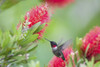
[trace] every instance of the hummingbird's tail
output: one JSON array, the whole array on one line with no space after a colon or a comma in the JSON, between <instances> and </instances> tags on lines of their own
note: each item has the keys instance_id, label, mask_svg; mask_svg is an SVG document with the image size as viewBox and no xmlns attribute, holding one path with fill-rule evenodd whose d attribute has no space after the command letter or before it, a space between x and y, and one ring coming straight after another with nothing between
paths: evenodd
<instances>
[{"instance_id":1,"label":"hummingbird's tail","mask_svg":"<svg viewBox=\"0 0 100 67\"><path fill-rule=\"evenodd\" d=\"M63 53L61 51L61 57L65 62L65 58Z\"/></svg>"},{"instance_id":2,"label":"hummingbird's tail","mask_svg":"<svg viewBox=\"0 0 100 67\"><path fill-rule=\"evenodd\" d=\"M65 59L64 54L61 58L65 61Z\"/></svg>"}]
</instances>

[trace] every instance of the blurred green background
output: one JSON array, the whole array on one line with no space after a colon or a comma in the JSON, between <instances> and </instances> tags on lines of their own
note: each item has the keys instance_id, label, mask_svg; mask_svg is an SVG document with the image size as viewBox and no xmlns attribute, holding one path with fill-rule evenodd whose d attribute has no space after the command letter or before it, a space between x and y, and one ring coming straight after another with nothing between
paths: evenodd
<instances>
[{"instance_id":1,"label":"blurred green background","mask_svg":"<svg viewBox=\"0 0 100 67\"><path fill-rule=\"evenodd\" d=\"M73 49L75 49L76 48L75 43L75 38L78 37L82 37L87 33L88 33L90 29L91 29L95 26L100 26L100 0L76 0L75 2L63 8L58 8L55 10L48 27L47 28L45 33L44 36L45 37L51 40L53 40L57 42L61 39L63 39L65 41L69 39L73 39L73 44L74 42ZM25 13L31 9L31 8L39 5L42 3L38 0L23 0L19 2L20 1L18 0L18 2L17 2L14 4L11 3L9 4L9 2L5 3L3 6L0 6L0 11L1 9L0 16L0 29L4 30L2 31L11 30L12 28L12 24L13 24L17 25L21 19L23 16L24 18ZM34 53L30 53L33 54L38 57L37 58L36 60L40 61L40 66L42 67L48 64L48 63L52 57L53 56L49 42L48 42L43 39L39 41L38 47ZM10 6L6 7L4 6L7 6L8 5ZM3 7L5 7L5 8L4 10ZM8 0L10 1L12 0ZM0 4L1 5L1 2ZM9 9L6 9L7 8Z\"/></svg>"}]
</instances>

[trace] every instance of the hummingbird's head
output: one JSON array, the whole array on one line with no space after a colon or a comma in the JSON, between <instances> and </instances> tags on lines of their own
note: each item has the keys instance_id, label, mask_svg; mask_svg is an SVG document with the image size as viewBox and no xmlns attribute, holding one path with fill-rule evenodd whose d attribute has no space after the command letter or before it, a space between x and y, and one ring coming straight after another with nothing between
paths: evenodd
<instances>
[{"instance_id":1,"label":"hummingbird's head","mask_svg":"<svg viewBox=\"0 0 100 67\"><path fill-rule=\"evenodd\" d=\"M53 41L50 41L51 47L53 48L57 47L57 43Z\"/></svg>"},{"instance_id":2,"label":"hummingbird's head","mask_svg":"<svg viewBox=\"0 0 100 67\"><path fill-rule=\"evenodd\" d=\"M57 43L53 41L51 41L45 38L45 40L49 41L51 45L52 48L57 48Z\"/></svg>"}]
</instances>

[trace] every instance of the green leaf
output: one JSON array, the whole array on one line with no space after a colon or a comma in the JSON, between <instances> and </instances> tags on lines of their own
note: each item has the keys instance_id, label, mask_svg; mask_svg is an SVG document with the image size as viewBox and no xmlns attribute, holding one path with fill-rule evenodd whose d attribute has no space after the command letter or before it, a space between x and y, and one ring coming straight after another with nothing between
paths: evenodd
<instances>
[{"instance_id":1,"label":"green leaf","mask_svg":"<svg viewBox=\"0 0 100 67\"><path fill-rule=\"evenodd\" d=\"M100 62L98 62L93 66L96 67L100 67Z\"/></svg>"},{"instance_id":2,"label":"green leaf","mask_svg":"<svg viewBox=\"0 0 100 67\"><path fill-rule=\"evenodd\" d=\"M28 53L36 49L37 47L37 45L34 46L33 44L33 48L32 46L29 47L30 49L27 49L27 53ZM31 47L31 48L30 48L30 47Z\"/></svg>"},{"instance_id":3,"label":"green leaf","mask_svg":"<svg viewBox=\"0 0 100 67\"><path fill-rule=\"evenodd\" d=\"M14 36L15 36L15 40L16 40L20 39L22 32L22 24L20 22L20 25L18 29L18 31L14 23L12 26L12 28L11 35Z\"/></svg>"},{"instance_id":4,"label":"green leaf","mask_svg":"<svg viewBox=\"0 0 100 67\"><path fill-rule=\"evenodd\" d=\"M85 57L86 57L90 44L89 43L85 51Z\"/></svg>"},{"instance_id":5,"label":"green leaf","mask_svg":"<svg viewBox=\"0 0 100 67\"><path fill-rule=\"evenodd\" d=\"M15 24L12 24L11 36L12 35L13 35L17 33L17 30Z\"/></svg>"},{"instance_id":6,"label":"green leaf","mask_svg":"<svg viewBox=\"0 0 100 67\"><path fill-rule=\"evenodd\" d=\"M38 60L36 63L36 67L40 67L40 64Z\"/></svg>"},{"instance_id":7,"label":"green leaf","mask_svg":"<svg viewBox=\"0 0 100 67\"><path fill-rule=\"evenodd\" d=\"M39 0L40 2L44 2L46 0Z\"/></svg>"},{"instance_id":8,"label":"green leaf","mask_svg":"<svg viewBox=\"0 0 100 67\"><path fill-rule=\"evenodd\" d=\"M69 63L68 66L66 62L66 67L72 67L72 62L73 61L69 60Z\"/></svg>"},{"instance_id":9,"label":"green leaf","mask_svg":"<svg viewBox=\"0 0 100 67\"><path fill-rule=\"evenodd\" d=\"M15 56L19 55L19 54L23 55L27 52L26 51L23 47L22 49L15 52L14 51Z\"/></svg>"},{"instance_id":10,"label":"green leaf","mask_svg":"<svg viewBox=\"0 0 100 67\"><path fill-rule=\"evenodd\" d=\"M83 58L81 59L79 59L77 63L77 67L79 67L80 64L84 62Z\"/></svg>"},{"instance_id":11,"label":"green leaf","mask_svg":"<svg viewBox=\"0 0 100 67\"><path fill-rule=\"evenodd\" d=\"M82 52L80 48L82 44L82 39L77 37L76 40L76 46L78 50L79 56L82 57Z\"/></svg>"},{"instance_id":12,"label":"green leaf","mask_svg":"<svg viewBox=\"0 0 100 67\"><path fill-rule=\"evenodd\" d=\"M37 58L38 57L32 56L31 58L30 56L28 60L33 60Z\"/></svg>"},{"instance_id":13,"label":"green leaf","mask_svg":"<svg viewBox=\"0 0 100 67\"><path fill-rule=\"evenodd\" d=\"M34 61L30 61L28 64L28 67L40 67L40 65L39 61L35 62Z\"/></svg>"},{"instance_id":14,"label":"green leaf","mask_svg":"<svg viewBox=\"0 0 100 67\"><path fill-rule=\"evenodd\" d=\"M29 44L30 43L37 39L39 35L38 34L34 34L34 35L27 36L26 38L19 41L18 44L21 45Z\"/></svg>"},{"instance_id":15,"label":"green leaf","mask_svg":"<svg viewBox=\"0 0 100 67\"><path fill-rule=\"evenodd\" d=\"M73 66L73 60L71 55L70 57L70 61L72 66Z\"/></svg>"},{"instance_id":16,"label":"green leaf","mask_svg":"<svg viewBox=\"0 0 100 67\"><path fill-rule=\"evenodd\" d=\"M0 45L1 47L2 39L3 39L2 36L2 31L0 29Z\"/></svg>"},{"instance_id":17,"label":"green leaf","mask_svg":"<svg viewBox=\"0 0 100 67\"><path fill-rule=\"evenodd\" d=\"M77 55L75 53L74 57L74 61L76 65L77 63Z\"/></svg>"},{"instance_id":18,"label":"green leaf","mask_svg":"<svg viewBox=\"0 0 100 67\"><path fill-rule=\"evenodd\" d=\"M10 40L9 45L10 43L9 48L12 48L15 44L14 43L16 42L15 38L17 37L14 36L10 36Z\"/></svg>"},{"instance_id":19,"label":"green leaf","mask_svg":"<svg viewBox=\"0 0 100 67\"><path fill-rule=\"evenodd\" d=\"M94 58L93 56L91 61L88 61L86 58L87 67L93 67L94 63Z\"/></svg>"},{"instance_id":20,"label":"green leaf","mask_svg":"<svg viewBox=\"0 0 100 67\"><path fill-rule=\"evenodd\" d=\"M10 40L10 36L9 38L10 34L8 30L7 32L5 32L3 37L4 39L3 38L2 48L7 48L10 44L9 45Z\"/></svg>"},{"instance_id":21,"label":"green leaf","mask_svg":"<svg viewBox=\"0 0 100 67\"><path fill-rule=\"evenodd\" d=\"M21 55L23 56L20 55L15 57L14 57L11 59L21 60L25 59L25 56Z\"/></svg>"},{"instance_id":22,"label":"green leaf","mask_svg":"<svg viewBox=\"0 0 100 67\"><path fill-rule=\"evenodd\" d=\"M11 50L15 49L13 48L3 48L0 53L0 55L5 55L5 56L9 54Z\"/></svg>"},{"instance_id":23,"label":"green leaf","mask_svg":"<svg viewBox=\"0 0 100 67\"><path fill-rule=\"evenodd\" d=\"M25 55L23 54L28 53L34 50L37 46L38 45L29 44L25 46L20 49L14 53L15 55L16 56L20 54ZM30 47L31 47L31 48L30 49Z\"/></svg>"},{"instance_id":24,"label":"green leaf","mask_svg":"<svg viewBox=\"0 0 100 67\"><path fill-rule=\"evenodd\" d=\"M22 24L20 25L18 31L16 28L17 32L15 33L16 39L16 40L20 39L22 32Z\"/></svg>"},{"instance_id":25,"label":"green leaf","mask_svg":"<svg viewBox=\"0 0 100 67\"><path fill-rule=\"evenodd\" d=\"M31 34L33 34L39 26L40 26L41 22L39 22L37 23L30 28L29 27L28 34L28 35Z\"/></svg>"},{"instance_id":26,"label":"green leaf","mask_svg":"<svg viewBox=\"0 0 100 67\"><path fill-rule=\"evenodd\" d=\"M18 63L16 64L21 63L27 62L26 61L26 57L22 55L23 56L19 55L20 56L16 56L12 58L12 61L8 61L13 64Z\"/></svg>"},{"instance_id":27,"label":"green leaf","mask_svg":"<svg viewBox=\"0 0 100 67\"><path fill-rule=\"evenodd\" d=\"M94 59L96 61L100 60L100 54L99 54L95 56Z\"/></svg>"},{"instance_id":28,"label":"green leaf","mask_svg":"<svg viewBox=\"0 0 100 67\"><path fill-rule=\"evenodd\" d=\"M39 27L38 27L34 33L36 33L42 30L44 27L46 23L41 24Z\"/></svg>"}]
</instances>

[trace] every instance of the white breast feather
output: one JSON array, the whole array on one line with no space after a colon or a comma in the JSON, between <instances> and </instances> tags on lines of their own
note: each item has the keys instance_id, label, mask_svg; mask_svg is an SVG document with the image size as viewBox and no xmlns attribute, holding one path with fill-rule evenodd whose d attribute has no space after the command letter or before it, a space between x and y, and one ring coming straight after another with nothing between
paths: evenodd
<instances>
[{"instance_id":1,"label":"white breast feather","mask_svg":"<svg viewBox=\"0 0 100 67\"><path fill-rule=\"evenodd\" d=\"M57 50L57 47L54 47L51 49L56 50Z\"/></svg>"}]
</instances>

